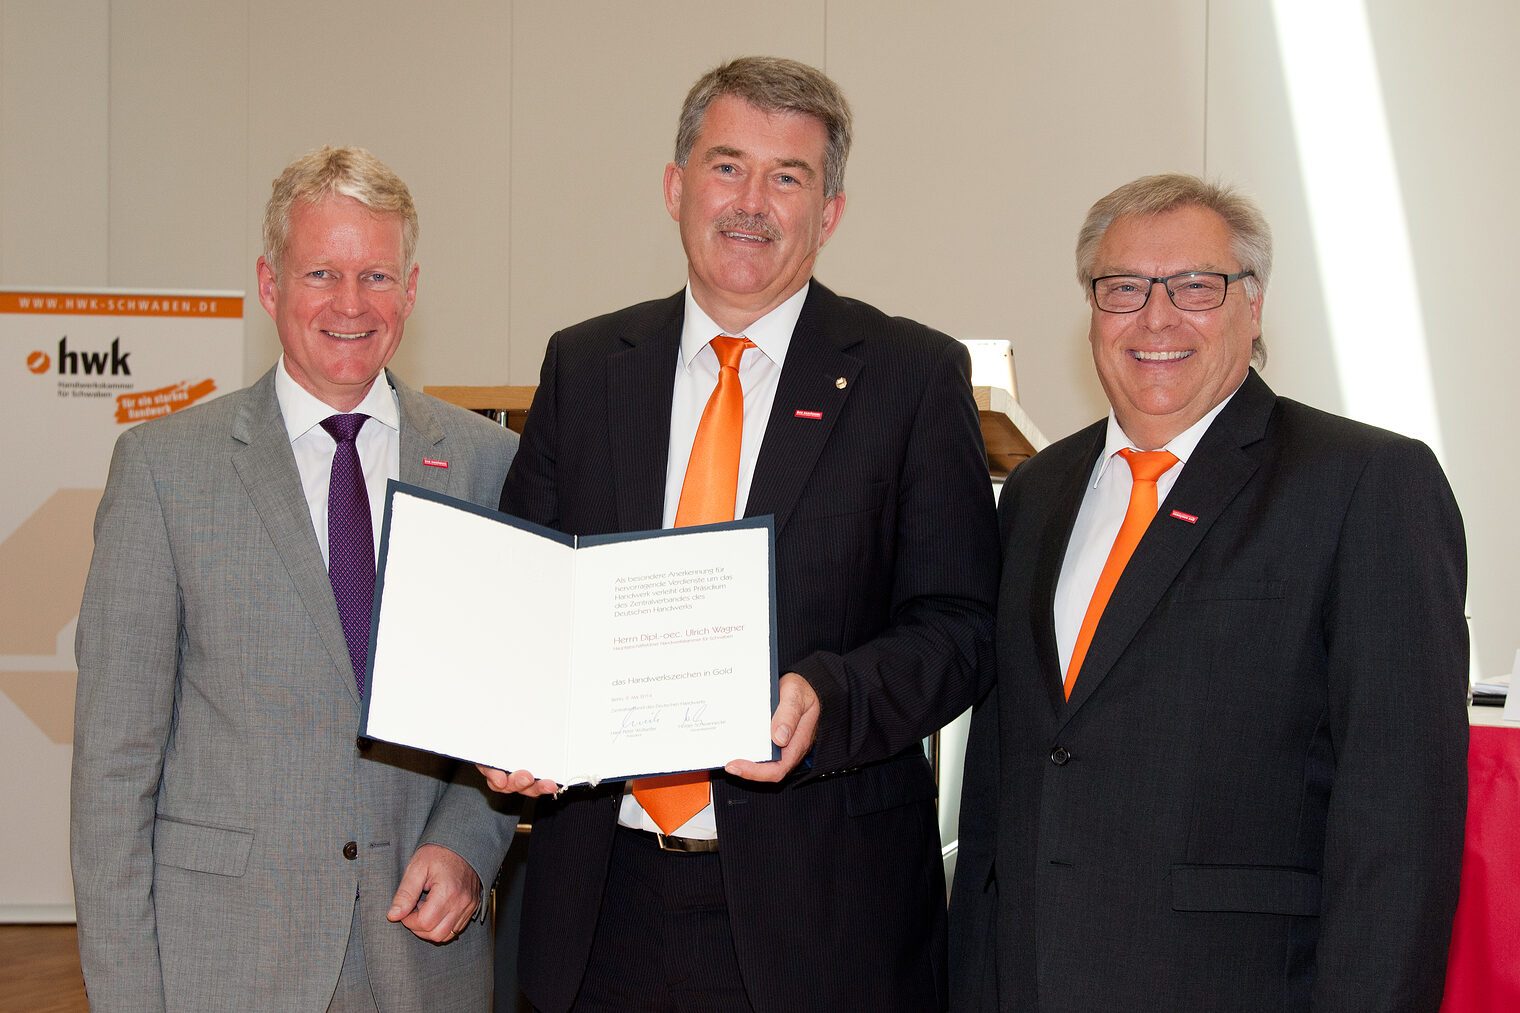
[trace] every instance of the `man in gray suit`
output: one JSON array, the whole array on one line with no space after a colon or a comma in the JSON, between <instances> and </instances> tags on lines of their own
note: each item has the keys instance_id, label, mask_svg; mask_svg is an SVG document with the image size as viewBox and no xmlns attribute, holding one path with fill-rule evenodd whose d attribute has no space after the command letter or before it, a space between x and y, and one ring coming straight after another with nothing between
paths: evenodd
<instances>
[{"instance_id":1,"label":"man in gray suit","mask_svg":"<svg viewBox=\"0 0 1520 1013\"><path fill-rule=\"evenodd\" d=\"M252 387L125 432L118 442L95 526L96 544L77 632L78 685L72 795L72 853L81 961L95 1009L213 1011L486 1010L490 1003L490 933L473 922L510 839L516 820L493 809L473 767L358 737L375 545L385 481L391 478L493 506L516 445L509 431L405 387L385 370L415 302L417 216L405 183L362 148L324 148L297 159L276 181L266 214L258 277L260 301L276 322L283 350L281 360ZM328 435L334 417L347 417L358 435ZM335 500L344 488L354 495L352 510ZM340 586L342 564L356 577Z\"/></svg>"}]
</instances>

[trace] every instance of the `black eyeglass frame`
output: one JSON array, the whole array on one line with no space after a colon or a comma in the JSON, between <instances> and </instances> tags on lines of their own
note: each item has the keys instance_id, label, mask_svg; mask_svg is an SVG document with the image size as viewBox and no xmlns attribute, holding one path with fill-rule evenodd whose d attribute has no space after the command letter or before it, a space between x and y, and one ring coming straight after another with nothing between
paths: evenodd
<instances>
[{"instance_id":1,"label":"black eyeglass frame","mask_svg":"<svg viewBox=\"0 0 1520 1013\"><path fill-rule=\"evenodd\" d=\"M1180 272L1171 276L1147 278L1139 275L1119 274L1093 278L1090 285L1094 306L1103 312L1119 315L1138 312L1146 307L1155 285L1161 284L1173 306L1182 312L1207 312L1223 305L1228 296L1229 285L1238 280L1255 276L1254 270L1247 269L1236 273L1193 271ZM1208 307L1191 308L1179 306L1176 302L1175 294L1169 283L1177 279L1200 276L1221 278L1225 281L1224 291L1219 303ZM1146 294L1140 305L1128 310L1111 310L1099 305L1097 283L1114 278L1131 278L1148 282Z\"/></svg>"}]
</instances>

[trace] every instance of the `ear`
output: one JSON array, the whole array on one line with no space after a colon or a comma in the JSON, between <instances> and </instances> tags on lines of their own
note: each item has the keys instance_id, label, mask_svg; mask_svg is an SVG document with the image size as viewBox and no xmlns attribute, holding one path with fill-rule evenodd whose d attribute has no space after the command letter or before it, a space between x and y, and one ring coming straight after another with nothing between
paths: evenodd
<instances>
[{"instance_id":1,"label":"ear","mask_svg":"<svg viewBox=\"0 0 1520 1013\"><path fill-rule=\"evenodd\" d=\"M258 285L259 301L272 318L276 318L277 305L276 292L276 277L265 257L261 255L257 261L256 269Z\"/></svg>"},{"instance_id":2,"label":"ear","mask_svg":"<svg viewBox=\"0 0 1520 1013\"><path fill-rule=\"evenodd\" d=\"M820 248L828 242L842 217L845 210L846 196L843 191L833 197L827 199L824 206L820 241Z\"/></svg>"},{"instance_id":3,"label":"ear","mask_svg":"<svg viewBox=\"0 0 1520 1013\"><path fill-rule=\"evenodd\" d=\"M672 162L667 164L665 168L663 183L663 188L667 210L672 218L679 221L683 178L684 172L683 168Z\"/></svg>"},{"instance_id":4,"label":"ear","mask_svg":"<svg viewBox=\"0 0 1520 1013\"><path fill-rule=\"evenodd\" d=\"M406 295L402 319L408 319L414 307L417 291L417 284L421 265L414 263L407 280Z\"/></svg>"}]
</instances>

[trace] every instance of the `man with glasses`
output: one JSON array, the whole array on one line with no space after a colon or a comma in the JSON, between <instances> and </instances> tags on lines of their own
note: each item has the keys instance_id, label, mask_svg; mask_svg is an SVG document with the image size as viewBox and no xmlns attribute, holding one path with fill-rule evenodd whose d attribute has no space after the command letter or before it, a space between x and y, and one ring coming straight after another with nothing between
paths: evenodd
<instances>
[{"instance_id":1,"label":"man with glasses","mask_svg":"<svg viewBox=\"0 0 1520 1013\"><path fill-rule=\"evenodd\" d=\"M1051 446L1012 474L999 504L1005 559L998 603L996 687L974 717L961 816L961 848L952 899L952 1009L1033 1011L1192 1010L1437 1010L1458 887L1465 817L1467 632L1463 612L1466 561L1461 517L1439 465L1424 444L1276 397L1251 366L1264 360L1259 321L1271 263L1270 231L1256 206L1232 190L1185 175L1136 179L1094 204L1079 235L1076 265L1090 304L1093 359L1112 408L1109 418Z\"/></svg>"}]
</instances>

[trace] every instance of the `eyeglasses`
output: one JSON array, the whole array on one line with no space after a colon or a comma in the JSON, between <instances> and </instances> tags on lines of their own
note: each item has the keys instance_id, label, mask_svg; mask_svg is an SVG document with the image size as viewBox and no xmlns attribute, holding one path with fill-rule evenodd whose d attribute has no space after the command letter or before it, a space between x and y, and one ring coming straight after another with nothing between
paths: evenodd
<instances>
[{"instance_id":1,"label":"eyeglasses","mask_svg":"<svg viewBox=\"0 0 1520 1013\"><path fill-rule=\"evenodd\" d=\"M1192 312L1211 310L1222 305L1227 295L1229 283L1255 275L1252 269L1232 274L1207 272L1185 272L1162 278L1149 278L1141 276L1117 275L1095 278L1091 284L1095 304L1099 309L1109 313L1121 314L1137 312L1147 304L1154 284L1162 284L1176 309Z\"/></svg>"}]
</instances>

